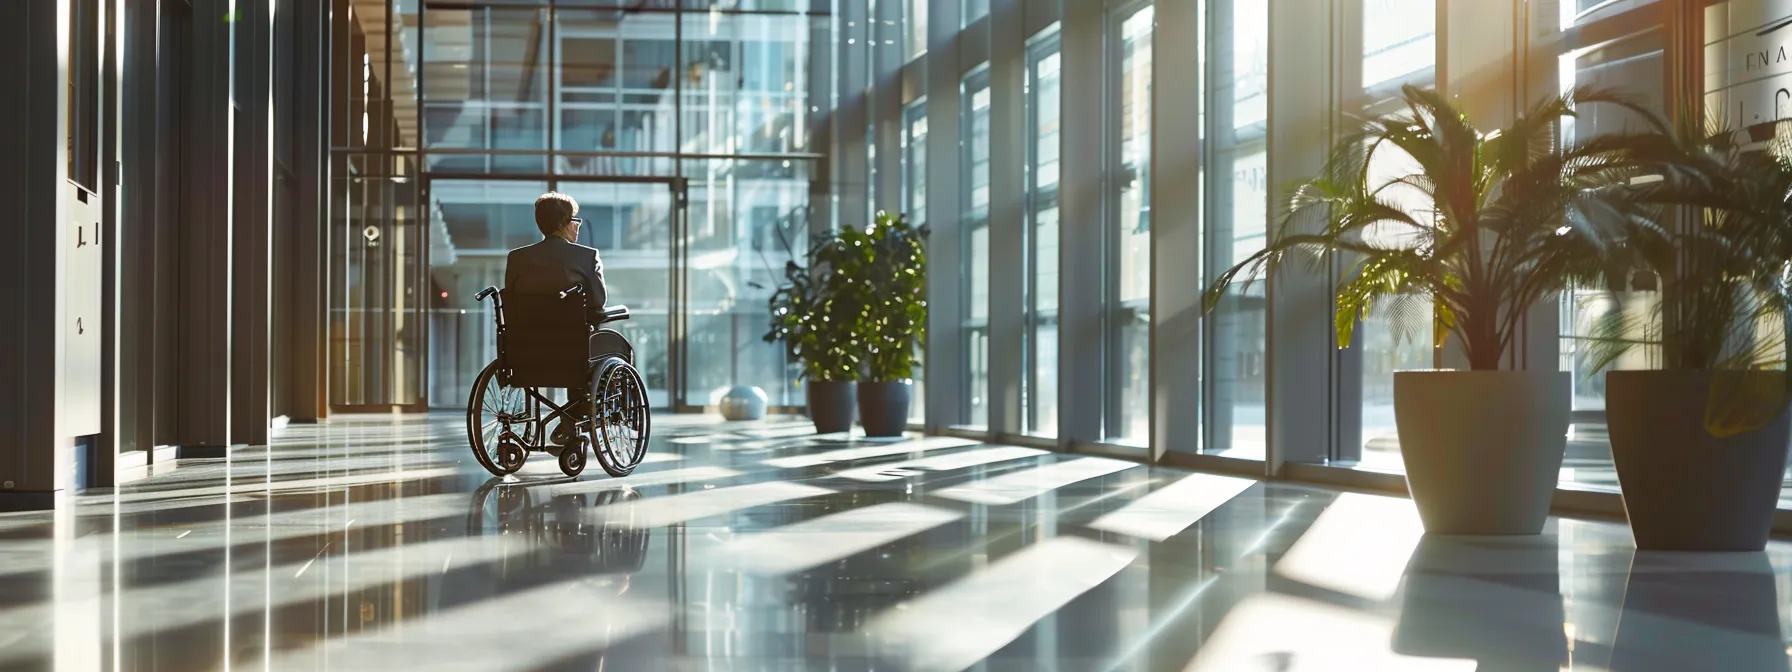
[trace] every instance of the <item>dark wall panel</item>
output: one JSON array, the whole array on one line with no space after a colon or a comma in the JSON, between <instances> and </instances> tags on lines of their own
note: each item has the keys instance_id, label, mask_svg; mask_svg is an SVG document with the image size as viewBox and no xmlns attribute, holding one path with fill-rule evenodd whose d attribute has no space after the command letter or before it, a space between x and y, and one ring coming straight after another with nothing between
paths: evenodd
<instances>
[{"instance_id":1,"label":"dark wall panel","mask_svg":"<svg viewBox=\"0 0 1792 672\"><path fill-rule=\"evenodd\" d=\"M0 281L14 297L10 319L0 321L0 509L47 508L51 494L68 486L55 464L69 455L68 437L59 435L58 380L56 342L59 318L56 267L59 236L64 231L57 198L63 190L61 169L63 156L58 91L62 84L57 43L57 0L15 0L0 4L0 62L10 64L0 70L0 90L8 91L8 104L0 107L0 128L12 129L0 135L0 203L6 203L9 215L0 219L8 244L0 246Z\"/></svg>"}]
</instances>

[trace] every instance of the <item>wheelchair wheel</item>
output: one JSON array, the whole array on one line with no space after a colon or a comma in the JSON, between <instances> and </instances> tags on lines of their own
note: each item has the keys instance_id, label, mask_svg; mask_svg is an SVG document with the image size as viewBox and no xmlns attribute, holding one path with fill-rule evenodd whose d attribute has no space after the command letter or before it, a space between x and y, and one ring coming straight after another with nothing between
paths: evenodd
<instances>
[{"instance_id":1,"label":"wheelchair wheel","mask_svg":"<svg viewBox=\"0 0 1792 672\"><path fill-rule=\"evenodd\" d=\"M576 477L580 475L586 466L586 454L590 447L588 439L580 436L563 449L559 456L559 465L563 473L569 477Z\"/></svg>"},{"instance_id":2,"label":"wheelchair wheel","mask_svg":"<svg viewBox=\"0 0 1792 672\"><path fill-rule=\"evenodd\" d=\"M497 466L507 474L514 473L523 467L527 459L527 451L516 443L505 439L500 445L497 455Z\"/></svg>"},{"instance_id":3,"label":"wheelchair wheel","mask_svg":"<svg viewBox=\"0 0 1792 672\"><path fill-rule=\"evenodd\" d=\"M636 369L625 362L613 359L600 373L595 417L593 423L601 436L594 448L600 466L613 477L623 477L632 473L645 455L651 430L650 403L644 382Z\"/></svg>"},{"instance_id":4,"label":"wheelchair wheel","mask_svg":"<svg viewBox=\"0 0 1792 672\"><path fill-rule=\"evenodd\" d=\"M498 363L494 360L476 377L467 410L467 430L474 456L487 471L497 476L512 474L521 466L521 460L512 461L504 459L502 448L505 443L520 447L537 443L534 408L524 389L503 386L498 375Z\"/></svg>"}]
</instances>

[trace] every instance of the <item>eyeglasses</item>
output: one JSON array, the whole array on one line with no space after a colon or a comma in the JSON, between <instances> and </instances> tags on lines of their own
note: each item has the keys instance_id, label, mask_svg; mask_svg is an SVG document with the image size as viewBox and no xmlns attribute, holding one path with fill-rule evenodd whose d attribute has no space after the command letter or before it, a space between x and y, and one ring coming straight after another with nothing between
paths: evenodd
<instances>
[{"instance_id":1,"label":"eyeglasses","mask_svg":"<svg viewBox=\"0 0 1792 672\"><path fill-rule=\"evenodd\" d=\"M569 219L569 223L582 225L586 221L579 217L573 217Z\"/></svg>"}]
</instances>

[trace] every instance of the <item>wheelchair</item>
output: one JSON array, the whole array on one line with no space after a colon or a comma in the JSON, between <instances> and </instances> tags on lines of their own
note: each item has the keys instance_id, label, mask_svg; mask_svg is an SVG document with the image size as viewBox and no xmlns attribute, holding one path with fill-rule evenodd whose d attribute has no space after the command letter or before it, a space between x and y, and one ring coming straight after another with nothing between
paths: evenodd
<instances>
[{"instance_id":1,"label":"wheelchair","mask_svg":"<svg viewBox=\"0 0 1792 672\"><path fill-rule=\"evenodd\" d=\"M650 402L643 379L632 363L632 349L618 331L598 327L630 318L627 306L607 307L598 326L588 324L584 286L575 285L554 295L519 294L489 286L476 295L478 302L492 297L498 356L475 378L467 409L467 428L474 455L486 470L499 477L516 473L534 452L554 454L564 475L575 478L584 471L588 452L594 454L605 473L618 478L631 474L645 456L651 431ZM561 422L570 423L572 436L560 446L548 435ZM595 334L609 336L598 340L616 344L612 352L593 353L591 343ZM566 404L556 404L543 389L568 389ZM576 408L580 390L586 408Z\"/></svg>"}]
</instances>

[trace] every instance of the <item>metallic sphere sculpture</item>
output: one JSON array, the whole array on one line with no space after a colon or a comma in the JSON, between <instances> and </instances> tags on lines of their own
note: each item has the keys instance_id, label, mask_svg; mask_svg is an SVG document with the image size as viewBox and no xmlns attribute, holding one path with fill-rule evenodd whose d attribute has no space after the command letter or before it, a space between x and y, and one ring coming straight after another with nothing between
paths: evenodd
<instances>
[{"instance_id":1,"label":"metallic sphere sculpture","mask_svg":"<svg viewBox=\"0 0 1792 672\"><path fill-rule=\"evenodd\" d=\"M767 411L768 395L757 386L733 386L720 400L720 411L724 419L731 421L756 420L764 419Z\"/></svg>"}]
</instances>

